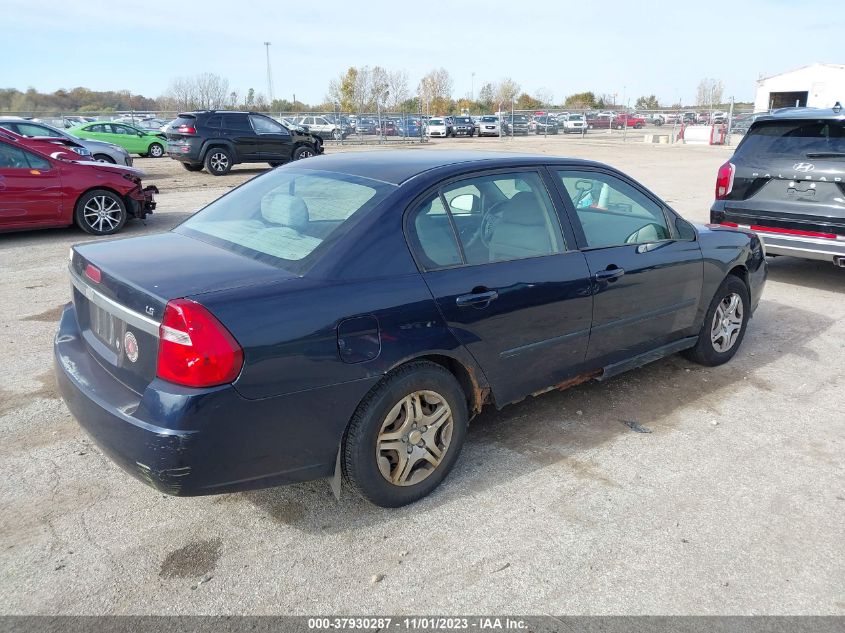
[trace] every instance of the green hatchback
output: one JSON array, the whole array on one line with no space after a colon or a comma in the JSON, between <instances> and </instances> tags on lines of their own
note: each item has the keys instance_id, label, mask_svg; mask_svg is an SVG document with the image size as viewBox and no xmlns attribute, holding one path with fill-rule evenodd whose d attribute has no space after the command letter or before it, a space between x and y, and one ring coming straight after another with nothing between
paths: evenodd
<instances>
[{"instance_id":1,"label":"green hatchback","mask_svg":"<svg viewBox=\"0 0 845 633\"><path fill-rule=\"evenodd\" d=\"M77 138L109 142L122 147L130 153L138 154L143 157L149 156L155 158L163 156L166 143L165 136L160 132L141 129L125 123L96 121L67 130Z\"/></svg>"}]
</instances>

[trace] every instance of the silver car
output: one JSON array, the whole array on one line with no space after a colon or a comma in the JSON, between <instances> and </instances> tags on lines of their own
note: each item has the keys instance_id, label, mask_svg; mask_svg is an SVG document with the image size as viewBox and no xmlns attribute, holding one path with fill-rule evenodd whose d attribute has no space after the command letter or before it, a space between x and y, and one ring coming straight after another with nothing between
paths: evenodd
<instances>
[{"instance_id":1,"label":"silver car","mask_svg":"<svg viewBox=\"0 0 845 633\"><path fill-rule=\"evenodd\" d=\"M90 151L94 159L98 161L127 166L132 166L132 159L126 150L116 145L102 141L81 139L70 134L65 131L42 122L37 122L13 118L0 118L0 127L25 137L48 137L69 139L81 145Z\"/></svg>"},{"instance_id":2,"label":"silver car","mask_svg":"<svg viewBox=\"0 0 845 633\"><path fill-rule=\"evenodd\" d=\"M492 115L485 115L480 118L477 124L478 134L479 137L484 136L500 136L500 124L499 117Z\"/></svg>"}]
</instances>

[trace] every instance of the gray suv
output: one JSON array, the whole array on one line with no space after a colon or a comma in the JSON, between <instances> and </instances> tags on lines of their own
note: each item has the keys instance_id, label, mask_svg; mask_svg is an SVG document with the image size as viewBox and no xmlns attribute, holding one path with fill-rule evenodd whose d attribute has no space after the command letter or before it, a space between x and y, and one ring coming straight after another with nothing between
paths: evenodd
<instances>
[{"instance_id":1,"label":"gray suv","mask_svg":"<svg viewBox=\"0 0 845 633\"><path fill-rule=\"evenodd\" d=\"M766 255L784 255L831 262L840 267L845 267L845 137L845 114L839 102L832 109L788 108L755 118L730 160L719 169L716 186L716 199L711 209L711 222L734 227L749 228L757 233L764 244Z\"/></svg>"}]
</instances>

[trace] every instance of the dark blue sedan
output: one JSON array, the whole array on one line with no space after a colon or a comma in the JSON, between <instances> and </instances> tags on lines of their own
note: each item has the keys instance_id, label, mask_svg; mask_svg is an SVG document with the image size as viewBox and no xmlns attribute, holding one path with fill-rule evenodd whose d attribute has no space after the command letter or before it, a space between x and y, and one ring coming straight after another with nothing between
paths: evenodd
<instances>
[{"instance_id":1,"label":"dark blue sedan","mask_svg":"<svg viewBox=\"0 0 845 633\"><path fill-rule=\"evenodd\" d=\"M270 171L225 195L168 233L75 246L69 263L74 301L64 309L54 347L60 389L73 415L112 459L143 482L174 495L212 494L342 475L350 486L377 505L402 506L430 493L458 460L469 420L487 404L499 408L532 395L594 379L601 380L678 351L705 365L723 364L735 354L764 287L766 267L760 242L751 232L691 225L640 184L606 165L573 159L464 152L389 151L321 156Z\"/></svg>"}]
</instances>

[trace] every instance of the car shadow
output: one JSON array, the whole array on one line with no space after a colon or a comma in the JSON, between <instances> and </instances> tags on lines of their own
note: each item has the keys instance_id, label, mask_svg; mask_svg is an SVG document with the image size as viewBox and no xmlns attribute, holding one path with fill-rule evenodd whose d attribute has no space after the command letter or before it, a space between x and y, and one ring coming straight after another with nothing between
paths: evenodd
<instances>
[{"instance_id":1,"label":"car shadow","mask_svg":"<svg viewBox=\"0 0 845 633\"><path fill-rule=\"evenodd\" d=\"M769 280L779 282L787 283L815 289L841 293L845 293L845 269L837 267L828 262L787 257L769 257L767 260L769 268Z\"/></svg>"},{"instance_id":2,"label":"car shadow","mask_svg":"<svg viewBox=\"0 0 845 633\"><path fill-rule=\"evenodd\" d=\"M570 476L614 488L617 484L587 459L593 449L639 430L653 432L648 437L658 441L661 435L672 433L679 422L678 409L697 408L717 418L726 414L721 410L720 399L740 385L749 385L762 392L774 391L761 370L787 353L813 361L818 358L811 341L834 324L835 320L793 306L764 300L755 315L739 353L729 364L713 368L693 364L677 354L604 382L591 382L563 391L532 397L498 411L489 408L472 421L463 452L455 468L443 485L428 497L408 507L389 510L375 507L345 488L339 502L335 501L325 480L224 496L217 503L250 502L275 523L311 533L340 533L390 521L408 519L454 501L462 502L497 486L552 465L563 466ZM813 335L807 336L806 323L814 322Z\"/></svg>"}]
</instances>

